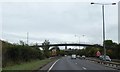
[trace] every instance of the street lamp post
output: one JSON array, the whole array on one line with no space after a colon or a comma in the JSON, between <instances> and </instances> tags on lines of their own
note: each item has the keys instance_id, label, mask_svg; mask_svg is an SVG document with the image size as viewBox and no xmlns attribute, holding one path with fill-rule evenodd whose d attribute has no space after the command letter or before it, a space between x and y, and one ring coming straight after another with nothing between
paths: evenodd
<instances>
[{"instance_id":1,"label":"street lamp post","mask_svg":"<svg viewBox=\"0 0 120 72\"><path fill-rule=\"evenodd\" d=\"M79 38L79 45L80 43L80 36L76 35L74 36ZM80 50L80 45L79 48Z\"/></svg>"},{"instance_id":2,"label":"street lamp post","mask_svg":"<svg viewBox=\"0 0 120 72\"><path fill-rule=\"evenodd\" d=\"M79 42L78 43L80 44L80 36L78 35L76 35L74 36L79 38ZM81 35L84 37L86 35ZM80 50L80 45L79 47Z\"/></svg>"},{"instance_id":3,"label":"street lamp post","mask_svg":"<svg viewBox=\"0 0 120 72\"><path fill-rule=\"evenodd\" d=\"M85 36L86 35L82 35L84 39ZM85 44L85 40L83 43Z\"/></svg>"},{"instance_id":4,"label":"street lamp post","mask_svg":"<svg viewBox=\"0 0 120 72\"><path fill-rule=\"evenodd\" d=\"M116 5L116 3L104 3L106 4L100 3L96 3L92 2L91 4L93 4L102 5L102 9L103 21L103 42L104 54L104 59L106 62L106 50L104 42L105 40L105 26L104 13L104 6L107 5Z\"/></svg>"}]
</instances>

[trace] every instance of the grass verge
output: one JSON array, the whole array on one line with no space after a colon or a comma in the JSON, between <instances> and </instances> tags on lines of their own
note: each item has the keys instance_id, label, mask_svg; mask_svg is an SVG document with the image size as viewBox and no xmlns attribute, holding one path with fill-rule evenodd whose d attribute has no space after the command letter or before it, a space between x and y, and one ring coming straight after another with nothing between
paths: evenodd
<instances>
[{"instance_id":1,"label":"grass verge","mask_svg":"<svg viewBox=\"0 0 120 72\"><path fill-rule=\"evenodd\" d=\"M21 63L21 64L7 67L3 68L3 71L12 70L32 70L30 71L36 70L50 62L55 60L57 59L46 59L42 60L34 60L30 62L25 63Z\"/></svg>"}]
</instances>

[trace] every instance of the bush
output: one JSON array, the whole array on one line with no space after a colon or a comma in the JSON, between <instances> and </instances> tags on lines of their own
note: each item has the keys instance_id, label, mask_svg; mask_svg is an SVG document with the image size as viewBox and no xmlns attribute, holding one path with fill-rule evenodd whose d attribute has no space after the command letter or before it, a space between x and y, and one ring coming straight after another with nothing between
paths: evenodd
<instances>
[{"instance_id":1,"label":"bush","mask_svg":"<svg viewBox=\"0 0 120 72\"><path fill-rule=\"evenodd\" d=\"M3 63L3 67L7 66L9 62L11 62L15 64L18 64L22 62L27 62L34 59L43 59L44 58L42 53L41 50L40 50L37 48L30 47L26 45L27 46L17 45L12 45L10 46L5 46L3 50L3 61L2 59Z\"/></svg>"}]
</instances>

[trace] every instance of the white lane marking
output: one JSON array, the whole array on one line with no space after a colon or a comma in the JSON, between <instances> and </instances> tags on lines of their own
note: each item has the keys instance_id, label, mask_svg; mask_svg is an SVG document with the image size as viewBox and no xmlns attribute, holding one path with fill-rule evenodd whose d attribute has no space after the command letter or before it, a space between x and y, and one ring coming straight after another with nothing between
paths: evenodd
<instances>
[{"instance_id":1,"label":"white lane marking","mask_svg":"<svg viewBox=\"0 0 120 72\"><path fill-rule=\"evenodd\" d=\"M85 70L87 69L85 67L81 67Z\"/></svg>"},{"instance_id":2,"label":"white lane marking","mask_svg":"<svg viewBox=\"0 0 120 72\"><path fill-rule=\"evenodd\" d=\"M49 72L53 67L56 63L57 62L61 59L57 59L59 60L56 60L48 70L47 72Z\"/></svg>"},{"instance_id":3,"label":"white lane marking","mask_svg":"<svg viewBox=\"0 0 120 72\"><path fill-rule=\"evenodd\" d=\"M77 64L76 62L75 64Z\"/></svg>"}]
</instances>

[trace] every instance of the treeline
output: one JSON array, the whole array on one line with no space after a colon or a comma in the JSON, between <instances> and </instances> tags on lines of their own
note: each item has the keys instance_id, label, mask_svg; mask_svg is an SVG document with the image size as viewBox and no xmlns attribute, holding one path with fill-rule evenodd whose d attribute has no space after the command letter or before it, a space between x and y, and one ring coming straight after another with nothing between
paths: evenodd
<instances>
[{"instance_id":1,"label":"treeline","mask_svg":"<svg viewBox=\"0 0 120 72\"><path fill-rule=\"evenodd\" d=\"M36 48L31 47L26 44L18 45L20 44L11 44L7 42L3 41L2 42L2 58L3 56L2 61L2 65L3 67L14 64L18 64L22 62L26 62L30 61L34 59L44 59L44 54L43 53L39 48L35 47Z\"/></svg>"},{"instance_id":2,"label":"treeline","mask_svg":"<svg viewBox=\"0 0 120 72\"><path fill-rule=\"evenodd\" d=\"M2 65L3 67L14 64L19 64L23 62L28 62L35 59L41 59L39 60L46 58L48 58L52 56L59 56L70 55L74 54L82 56L83 55L90 57L94 57L96 56L96 52L99 51L100 51L103 56L104 52L103 54L104 51L103 48L93 47L86 47L82 49L73 49L69 48L66 52L66 50L60 50L59 47L52 47L51 50L49 46L50 42L47 40L45 40L42 44L43 46L41 51L37 46L37 45L36 43L34 47L31 47L26 44L22 41L20 41L20 44L12 44L5 41L2 41ZM104 42L106 47L106 51L107 55L108 55L113 59L120 59L120 44L118 44L116 43L111 40L107 40Z\"/></svg>"},{"instance_id":3,"label":"treeline","mask_svg":"<svg viewBox=\"0 0 120 72\"><path fill-rule=\"evenodd\" d=\"M104 42L106 46L106 50L107 56L108 54L111 58L116 59L120 59L120 43L118 44L114 42L111 40L107 40Z\"/></svg>"},{"instance_id":4,"label":"treeline","mask_svg":"<svg viewBox=\"0 0 120 72\"><path fill-rule=\"evenodd\" d=\"M106 50L106 55L110 56L110 58L115 59L120 59L120 44L118 44L116 43L111 40L108 40L104 41L104 42ZM104 49L103 48L95 47L87 47L80 50L78 50L77 49L76 54L81 55L85 55L89 57L96 57L96 52L99 51L100 51L100 52L103 56L104 52Z\"/></svg>"},{"instance_id":5,"label":"treeline","mask_svg":"<svg viewBox=\"0 0 120 72\"><path fill-rule=\"evenodd\" d=\"M83 55L87 56L88 57L96 57L97 50L98 51L102 54L100 55L104 55L104 48L100 47L93 47L89 46L87 47L82 48L84 49L79 49L75 48L77 49L71 49L70 47L67 51L61 50L60 53L62 55L70 55L74 54L82 56ZM110 56L110 58L115 59L120 59L120 44L118 44L114 42L111 40L105 40L104 42L106 50L106 55Z\"/></svg>"},{"instance_id":6,"label":"treeline","mask_svg":"<svg viewBox=\"0 0 120 72\"><path fill-rule=\"evenodd\" d=\"M59 48L59 47L56 46L51 48L50 50L50 47L48 45L51 43L47 40L45 40L42 44L43 46L41 51L39 48L39 46L38 48L36 43L33 48L32 46L31 48L28 44L26 44L22 41L21 40L19 44L12 44L8 42L4 41L2 41L2 66L5 67L10 65L19 64L23 62L28 62L36 59L40 59L40 60L51 57L52 56L60 56L61 54L60 55L61 52Z\"/></svg>"}]
</instances>

